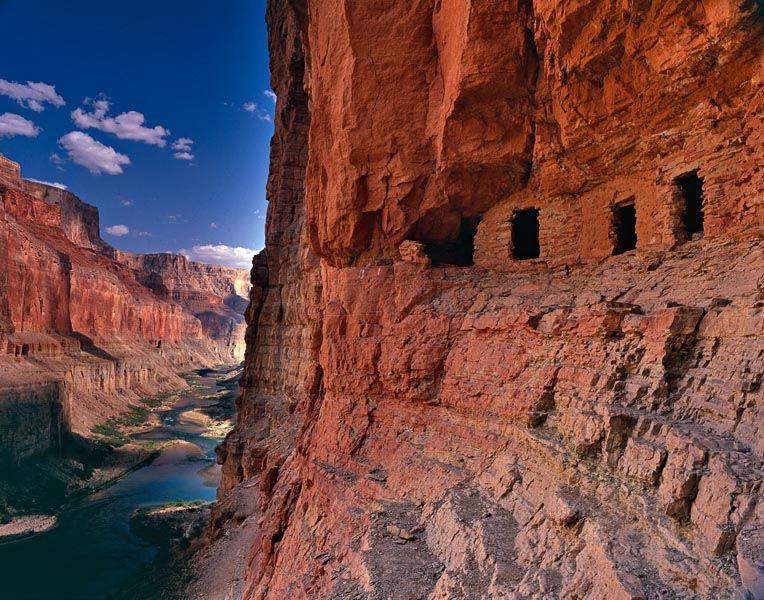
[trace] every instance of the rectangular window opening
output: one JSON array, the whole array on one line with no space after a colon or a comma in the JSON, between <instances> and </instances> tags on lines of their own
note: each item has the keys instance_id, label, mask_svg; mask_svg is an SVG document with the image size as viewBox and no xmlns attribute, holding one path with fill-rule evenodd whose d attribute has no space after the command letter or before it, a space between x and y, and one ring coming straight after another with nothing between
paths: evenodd
<instances>
[{"instance_id":1,"label":"rectangular window opening","mask_svg":"<svg viewBox=\"0 0 764 600\"><path fill-rule=\"evenodd\" d=\"M636 221L636 207L634 203L626 204L614 206L614 226L616 241L613 254L618 255L636 249L637 244Z\"/></svg>"},{"instance_id":2,"label":"rectangular window opening","mask_svg":"<svg viewBox=\"0 0 764 600\"><path fill-rule=\"evenodd\" d=\"M517 260L525 260L536 259L540 257L539 220L539 210L535 208L516 211L512 220L512 256Z\"/></svg>"},{"instance_id":3,"label":"rectangular window opening","mask_svg":"<svg viewBox=\"0 0 764 600\"><path fill-rule=\"evenodd\" d=\"M704 230L703 187L703 180L698 176L697 172L693 172L678 178L676 181L682 194L683 203L682 222L684 230L688 239L693 239L694 236L703 234Z\"/></svg>"}]
</instances>

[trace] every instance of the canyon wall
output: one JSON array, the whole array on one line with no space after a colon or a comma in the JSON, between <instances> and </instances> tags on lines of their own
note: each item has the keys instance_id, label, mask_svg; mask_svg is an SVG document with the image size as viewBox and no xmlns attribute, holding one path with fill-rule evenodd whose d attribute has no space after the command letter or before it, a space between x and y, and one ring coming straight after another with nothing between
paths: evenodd
<instances>
[{"instance_id":1,"label":"canyon wall","mask_svg":"<svg viewBox=\"0 0 764 600\"><path fill-rule=\"evenodd\" d=\"M270 0L267 11L273 87L278 97L272 148L266 249L255 260L245 363L236 427L218 452L224 475L208 535L222 551L240 528L251 523L241 591L243 598L764 598L764 508L762 494L764 403L764 16L760 2L721 0L707 2L578 0L423 0L362 3L345 0ZM200 563L201 583L216 565Z\"/></svg>"},{"instance_id":2,"label":"canyon wall","mask_svg":"<svg viewBox=\"0 0 764 600\"><path fill-rule=\"evenodd\" d=\"M138 282L154 292L159 297L169 302L178 304L188 313L199 319L204 336L218 342L222 352L229 354L236 362L244 359L246 325L244 314L250 289L250 271L221 266L195 263L183 256L168 254L136 254L116 251L116 259L136 270Z\"/></svg>"},{"instance_id":3,"label":"canyon wall","mask_svg":"<svg viewBox=\"0 0 764 600\"><path fill-rule=\"evenodd\" d=\"M183 257L129 255L113 249L100 238L98 211L67 191L21 179L19 165L0 156L0 350L0 409L4 431L0 445L0 458L15 462L51 448L51 431L62 431L88 436L93 426L123 411L146 396L186 386L177 373L199 367L240 361L243 356L245 295L250 291L246 273L238 270L191 263Z\"/></svg>"}]
</instances>

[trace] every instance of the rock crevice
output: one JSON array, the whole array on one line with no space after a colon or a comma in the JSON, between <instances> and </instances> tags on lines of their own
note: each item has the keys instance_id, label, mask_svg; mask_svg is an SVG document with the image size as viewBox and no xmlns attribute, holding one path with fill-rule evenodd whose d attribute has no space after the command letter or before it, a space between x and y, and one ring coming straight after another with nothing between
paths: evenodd
<instances>
[{"instance_id":1,"label":"rock crevice","mask_svg":"<svg viewBox=\"0 0 764 600\"><path fill-rule=\"evenodd\" d=\"M267 247L256 264L237 426L221 449L223 507L257 489L258 504L242 595L246 598L703 598L764 597L761 555L764 402L760 373L764 358L762 289L764 214L763 27L750 6L727 0L712 3L519 0L510 3L458 0L362 3L344 0L310 0L298 3L269 2L267 15L277 110L271 161ZM538 257L517 256L514 219L522 209L538 210ZM694 174L701 187L702 228L687 229L687 174ZM625 246L618 220L622 206L633 210L633 243ZM238 526L218 512L212 536Z\"/></svg>"}]
</instances>

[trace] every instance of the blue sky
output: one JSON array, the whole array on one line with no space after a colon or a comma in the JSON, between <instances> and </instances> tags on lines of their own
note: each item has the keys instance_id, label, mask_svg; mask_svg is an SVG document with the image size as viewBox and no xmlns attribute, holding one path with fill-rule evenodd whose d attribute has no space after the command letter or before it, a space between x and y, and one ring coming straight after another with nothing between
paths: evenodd
<instances>
[{"instance_id":1,"label":"blue sky","mask_svg":"<svg viewBox=\"0 0 764 600\"><path fill-rule=\"evenodd\" d=\"M266 183L274 101L270 88L265 22L265 0L134 0L126 3L89 0L0 0L0 20L3 24L3 59L0 68L0 152L21 163L23 177L60 183L100 210L103 238L119 249L141 252L188 251L194 259L245 265L263 244Z\"/></svg>"}]
</instances>

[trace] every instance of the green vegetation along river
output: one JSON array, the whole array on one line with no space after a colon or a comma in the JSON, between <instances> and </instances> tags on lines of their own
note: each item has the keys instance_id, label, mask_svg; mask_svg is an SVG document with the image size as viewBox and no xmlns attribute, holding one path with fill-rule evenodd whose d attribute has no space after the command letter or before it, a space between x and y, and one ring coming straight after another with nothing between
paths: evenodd
<instances>
[{"instance_id":1,"label":"green vegetation along river","mask_svg":"<svg viewBox=\"0 0 764 600\"><path fill-rule=\"evenodd\" d=\"M103 600L129 597L130 585L151 569L160 552L161 540L138 536L129 521L135 512L143 507L177 502L214 500L221 470L215 463L214 447L222 441L220 425L205 418L205 413L218 416L221 411L233 411L234 386L223 384L221 378L226 371L202 371L189 377L190 388L181 392L172 408L159 413L161 425L132 437L137 440L156 441L180 440L166 447L155 460L123 477L110 486L75 502L59 515L58 526L51 530L31 537L0 545L0 576L2 580L2 597L15 600Z\"/></svg>"}]
</instances>

